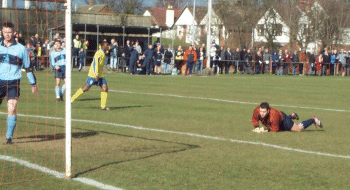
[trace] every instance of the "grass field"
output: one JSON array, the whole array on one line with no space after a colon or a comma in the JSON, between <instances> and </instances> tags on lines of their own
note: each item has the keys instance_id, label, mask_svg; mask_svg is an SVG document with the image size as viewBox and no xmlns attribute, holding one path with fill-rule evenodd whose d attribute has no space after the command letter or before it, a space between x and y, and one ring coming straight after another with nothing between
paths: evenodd
<instances>
[{"instance_id":1,"label":"grass field","mask_svg":"<svg viewBox=\"0 0 350 190\"><path fill-rule=\"evenodd\" d=\"M53 72L39 72L37 78L40 92L35 95L29 94L30 87L25 76L22 82L18 121L13 145L0 144L0 189L96 189L100 188L81 182L85 179L94 180L93 184L98 183L121 189L252 189L349 189L348 177L350 166L350 115L350 78L334 76L323 77L259 75L221 75L212 77L194 76L132 76L122 73L106 73L109 90L107 105L112 109L108 111L100 111L100 88L94 87L72 104L72 130L73 134L72 167L74 178L70 180L64 179L65 164L64 115L64 103L55 101ZM251 118L254 108L262 101L270 102L271 106L287 113L298 112L301 122L315 115L319 117L324 125L324 130L318 130L312 125L306 131L298 133L287 132L258 134L252 132ZM87 76L86 72L81 73L73 72L72 93L84 85ZM0 131L4 141L6 130L6 106L4 102L0 109L0 115L2 127ZM38 166L47 168L44 173ZM36 166L29 167L28 162Z\"/></svg>"}]
</instances>

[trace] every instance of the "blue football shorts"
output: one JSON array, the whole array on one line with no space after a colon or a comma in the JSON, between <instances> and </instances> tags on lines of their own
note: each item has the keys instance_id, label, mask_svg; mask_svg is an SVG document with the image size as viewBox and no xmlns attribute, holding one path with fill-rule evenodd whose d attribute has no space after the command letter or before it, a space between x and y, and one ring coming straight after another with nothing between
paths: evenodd
<instances>
[{"instance_id":1,"label":"blue football shorts","mask_svg":"<svg viewBox=\"0 0 350 190\"><path fill-rule=\"evenodd\" d=\"M55 73L54 77L56 78L65 79L66 66L65 65L61 66L58 66L61 68L58 70L55 69Z\"/></svg>"},{"instance_id":2,"label":"blue football shorts","mask_svg":"<svg viewBox=\"0 0 350 190\"><path fill-rule=\"evenodd\" d=\"M20 80L7 80L9 81L4 80L0 80L0 99L1 103L2 101L6 95L7 99L7 100L12 99L17 99L20 95Z\"/></svg>"},{"instance_id":3,"label":"blue football shorts","mask_svg":"<svg viewBox=\"0 0 350 190\"><path fill-rule=\"evenodd\" d=\"M107 82L103 76L103 78L99 78L98 82L97 80L96 82L95 79L96 78L88 77L86 81L86 85L87 84L91 86L95 85L98 86L106 85L107 83Z\"/></svg>"},{"instance_id":4,"label":"blue football shorts","mask_svg":"<svg viewBox=\"0 0 350 190\"><path fill-rule=\"evenodd\" d=\"M282 112L283 118L283 130L288 131L290 131L292 128L294 124L294 121L292 121L292 116L289 115L288 117L284 112Z\"/></svg>"}]
</instances>

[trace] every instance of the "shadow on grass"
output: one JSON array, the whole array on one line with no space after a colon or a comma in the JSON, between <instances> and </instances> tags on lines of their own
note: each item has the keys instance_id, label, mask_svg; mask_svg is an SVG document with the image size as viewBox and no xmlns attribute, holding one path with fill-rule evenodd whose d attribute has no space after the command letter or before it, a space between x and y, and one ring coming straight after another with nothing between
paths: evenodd
<instances>
[{"instance_id":1,"label":"shadow on grass","mask_svg":"<svg viewBox=\"0 0 350 190\"><path fill-rule=\"evenodd\" d=\"M89 101L98 100L102 100L99 98L87 98L83 99L78 99L74 101Z\"/></svg>"},{"instance_id":2,"label":"shadow on grass","mask_svg":"<svg viewBox=\"0 0 350 190\"><path fill-rule=\"evenodd\" d=\"M311 130L305 130L302 132L325 132L325 130L323 129L315 129Z\"/></svg>"},{"instance_id":3,"label":"shadow on grass","mask_svg":"<svg viewBox=\"0 0 350 190\"><path fill-rule=\"evenodd\" d=\"M38 139L36 140L30 140L22 142L15 142L19 144L21 143L36 142L49 141L56 140L60 140L65 138L65 133L59 133L61 134L43 135L34 135L22 137L15 138L18 139ZM98 135L98 132L94 131L90 131L92 132L78 132L72 133L72 138L83 138Z\"/></svg>"},{"instance_id":4,"label":"shadow on grass","mask_svg":"<svg viewBox=\"0 0 350 190\"><path fill-rule=\"evenodd\" d=\"M138 108L145 107L147 106L121 106L119 107L107 107L111 110L123 109L132 108ZM91 107L92 109L96 109L101 110L101 107ZM152 106L148 106L147 107L151 107Z\"/></svg>"},{"instance_id":5,"label":"shadow on grass","mask_svg":"<svg viewBox=\"0 0 350 190\"><path fill-rule=\"evenodd\" d=\"M105 134L124 137L133 138L150 141L154 141L164 143L181 146L182 147L175 147L175 151L173 146L166 149L158 149L158 152L143 156L135 157L137 158L128 159L120 160L122 161L109 162L96 167L85 170L86 171L79 172L72 177L77 177L86 173L94 171L111 165L145 159L157 156L164 154L172 154L177 153L196 148L200 148L200 145L195 145L177 142L151 138L127 135L116 133L106 131L92 130L75 127L73 128L77 130L82 130L86 132L78 132L72 133L72 138L83 138L97 135L101 134ZM65 138L65 133L58 133L60 134L46 135L36 135L26 136L15 138L18 139L24 139L24 142L15 142L18 143L39 142L56 140L60 140ZM64 126L45 123L31 122L26 123L41 124L47 126L57 127L64 128ZM138 152L144 152L144 149L134 149L131 151ZM33 140L26 141L26 139L35 139Z\"/></svg>"},{"instance_id":6,"label":"shadow on grass","mask_svg":"<svg viewBox=\"0 0 350 190\"><path fill-rule=\"evenodd\" d=\"M164 154L172 154L177 153L196 148L200 148L200 146L183 143L176 142L150 138L134 136L121 134L103 131L98 131L99 133L103 133L113 135L125 137L134 138L151 141L155 141L163 143L167 143L175 145L180 145L184 147L180 147L176 150L165 150L155 153L149 154L151 155L142 156L130 159L126 159L124 160L106 163L96 167L80 172L73 176L73 178L78 177L83 174L97 170L111 165L140 160L141 160L157 156ZM133 151L139 151L143 152L143 150L142 149L138 150L137 149Z\"/></svg>"},{"instance_id":7,"label":"shadow on grass","mask_svg":"<svg viewBox=\"0 0 350 190\"><path fill-rule=\"evenodd\" d=\"M60 133L56 134L48 134L42 135L42 134L26 136L25 136L14 138L19 140L24 139L37 139L35 140L29 140L21 142L15 142L18 143L18 144L32 142L39 142L56 140L60 140L65 138L65 133ZM90 131L86 132L78 132L72 133L72 138L83 138L98 135L99 133L95 131ZM42 125L54 127L65 128L64 126L51 124L46 123L34 122L30 122L26 121L25 123L29 123L37 125Z\"/></svg>"}]
</instances>

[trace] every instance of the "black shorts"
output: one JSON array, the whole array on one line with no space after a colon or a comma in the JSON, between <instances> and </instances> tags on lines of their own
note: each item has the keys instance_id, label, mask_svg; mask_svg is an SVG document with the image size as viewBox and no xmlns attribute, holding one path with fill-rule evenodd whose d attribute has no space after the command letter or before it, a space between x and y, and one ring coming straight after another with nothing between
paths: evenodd
<instances>
[{"instance_id":1,"label":"black shorts","mask_svg":"<svg viewBox=\"0 0 350 190\"><path fill-rule=\"evenodd\" d=\"M65 79L66 66L65 65L59 66L61 68L58 70L55 69L55 76L54 77L56 78Z\"/></svg>"},{"instance_id":2,"label":"black shorts","mask_svg":"<svg viewBox=\"0 0 350 190\"><path fill-rule=\"evenodd\" d=\"M20 95L20 80L7 80L9 81L4 80L0 80L0 104L6 95L7 99L7 100L12 99L17 99Z\"/></svg>"},{"instance_id":3,"label":"black shorts","mask_svg":"<svg viewBox=\"0 0 350 190\"><path fill-rule=\"evenodd\" d=\"M294 124L294 121L292 121L292 117L291 115L287 116L284 112L282 112L283 118L283 122L281 127L280 125L280 129L287 131L290 131L292 128Z\"/></svg>"}]
</instances>

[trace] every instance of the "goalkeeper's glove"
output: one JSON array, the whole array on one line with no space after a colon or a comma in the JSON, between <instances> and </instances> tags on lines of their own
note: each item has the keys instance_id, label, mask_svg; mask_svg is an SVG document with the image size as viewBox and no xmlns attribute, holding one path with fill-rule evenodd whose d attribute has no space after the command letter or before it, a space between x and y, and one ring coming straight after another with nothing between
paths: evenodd
<instances>
[{"instance_id":1,"label":"goalkeeper's glove","mask_svg":"<svg viewBox=\"0 0 350 190\"><path fill-rule=\"evenodd\" d=\"M254 129L253 132L259 133L268 132L268 130L263 127L258 127Z\"/></svg>"}]
</instances>

